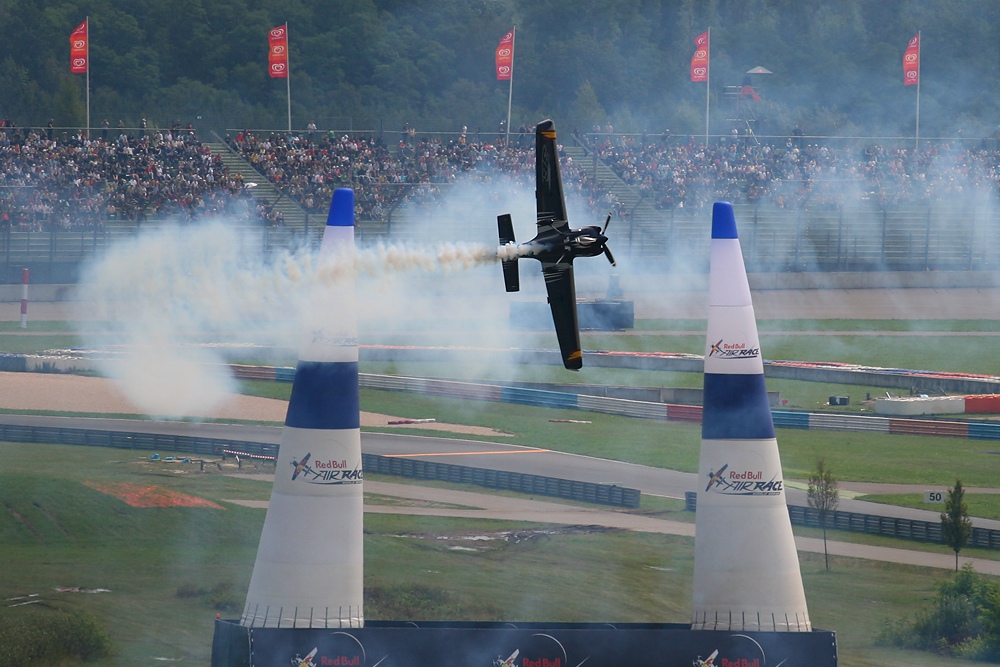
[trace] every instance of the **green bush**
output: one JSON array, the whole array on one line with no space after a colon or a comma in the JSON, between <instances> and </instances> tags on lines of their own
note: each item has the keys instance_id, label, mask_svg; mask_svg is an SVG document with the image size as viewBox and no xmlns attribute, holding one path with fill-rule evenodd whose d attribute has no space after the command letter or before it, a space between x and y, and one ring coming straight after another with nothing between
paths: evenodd
<instances>
[{"instance_id":1,"label":"green bush","mask_svg":"<svg viewBox=\"0 0 1000 667\"><path fill-rule=\"evenodd\" d=\"M919 649L972 660L993 661L1000 657L1000 584L976 574L970 565L966 565L953 579L942 584L933 607L918 613L913 620L885 621L876 637L876 644Z\"/></svg>"},{"instance_id":2,"label":"green bush","mask_svg":"<svg viewBox=\"0 0 1000 667\"><path fill-rule=\"evenodd\" d=\"M214 610L221 612L238 611L242 609L242 597L234 592L234 585L230 582L222 582L210 588L206 588L193 584L184 584L178 587L175 594L179 598L204 598Z\"/></svg>"},{"instance_id":3,"label":"green bush","mask_svg":"<svg viewBox=\"0 0 1000 667\"><path fill-rule=\"evenodd\" d=\"M79 611L64 612L44 607L35 606L30 608L21 607L4 609L0 613L0 663L6 667L33 667L40 664L60 664L66 661L88 661L110 656L112 652L111 638L92 616Z\"/></svg>"}]
</instances>

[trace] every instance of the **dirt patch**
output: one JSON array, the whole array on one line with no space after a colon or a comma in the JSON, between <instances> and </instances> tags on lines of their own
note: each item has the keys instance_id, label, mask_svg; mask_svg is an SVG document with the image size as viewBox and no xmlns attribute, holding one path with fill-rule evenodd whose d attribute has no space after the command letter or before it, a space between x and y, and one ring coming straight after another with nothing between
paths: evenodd
<instances>
[{"instance_id":1,"label":"dirt patch","mask_svg":"<svg viewBox=\"0 0 1000 667\"><path fill-rule=\"evenodd\" d=\"M128 483L102 483L86 481L85 485L96 490L119 499L132 507L143 508L188 507L202 507L225 510L223 506L205 499L157 486Z\"/></svg>"}]
</instances>

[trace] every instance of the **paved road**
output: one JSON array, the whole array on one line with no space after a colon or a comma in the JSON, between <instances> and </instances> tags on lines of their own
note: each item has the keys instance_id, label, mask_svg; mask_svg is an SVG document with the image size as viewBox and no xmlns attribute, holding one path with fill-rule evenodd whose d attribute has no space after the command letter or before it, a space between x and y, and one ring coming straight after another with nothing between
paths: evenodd
<instances>
[{"instance_id":1,"label":"paved road","mask_svg":"<svg viewBox=\"0 0 1000 667\"><path fill-rule=\"evenodd\" d=\"M363 433L362 448L367 453L460 463L466 465L603 483L612 483L640 489L643 493L681 499L685 491L696 490L696 474L687 473L508 444L404 435ZM452 509L366 505L367 512L533 521L569 525L594 525L656 533L693 536L695 525L622 511L571 506L554 502L496 496L486 493L446 490L414 485L370 481L365 484L367 492L432 502L467 506L474 509ZM136 431L278 443L281 429L273 427L83 418L0 415L0 423L120 431ZM827 542L830 554L945 569L954 569L954 556L831 541ZM895 507L842 498L839 508L850 511L933 521L939 520L938 512ZM960 558L960 563L971 563L978 572L1000 575L1000 561ZM795 542L800 551L823 553L823 542L819 539L798 537ZM790 488L786 494L789 504L806 505L805 491ZM976 519L976 525L1000 529L1000 522ZM845 485L870 492L879 491L878 485ZM253 506L267 506L262 502L230 501ZM898 493L900 484L888 490Z\"/></svg>"},{"instance_id":2,"label":"paved road","mask_svg":"<svg viewBox=\"0 0 1000 667\"><path fill-rule=\"evenodd\" d=\"M362 433L362 448L365 453L403 457L512 472L531 474L639 489L644 494L683 500L685 492L697 490L697 474L498 442L488 442L396 434ZM0 424L12 424L131 432L143 432L272 443L280 442L281 428L277 427L138 420L10 415L0 415ZM889 493L921 493L926 490L948 491L946 487L841 483L840 487L845 492L837 508L845 511L934 522L939 522L940 509L925 510L872 503L850 498L851 492L862 494ZM786 488L787 503L804 507L808 504L804 488ZM976 518L973 525L1000 530L1000 521ZM971 492L997 492L996 490L967 489Z\"/></svg>"}]
</instances>

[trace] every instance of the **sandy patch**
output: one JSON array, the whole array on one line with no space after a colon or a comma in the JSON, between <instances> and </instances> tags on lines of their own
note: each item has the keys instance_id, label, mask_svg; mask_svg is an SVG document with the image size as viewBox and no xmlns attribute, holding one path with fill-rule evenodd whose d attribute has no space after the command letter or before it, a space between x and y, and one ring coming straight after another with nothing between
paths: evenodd
<instances>
[{"instance_id":1,"label":"sandy patch","mask_svg":"<svg viewBox=\"0 0 1000 667\"><path fill-rule=\"evenodd\" d=\"M110 379L72 375L12 372L0 372L0 408L12 410L32 410L107 414L140 415L145 414L119 391L115 383ZM196 418L245 420L283 422L287 411L287 401L240 395L234 395L212 410L192 411L186 416ZM404 418L374 413L361 412L361 426L433 430L479 435L496 436L509 435L493 429L474 426L439 423L428 423L389 427L388 421L397 421Z\"/></svg>"}]
</instances>

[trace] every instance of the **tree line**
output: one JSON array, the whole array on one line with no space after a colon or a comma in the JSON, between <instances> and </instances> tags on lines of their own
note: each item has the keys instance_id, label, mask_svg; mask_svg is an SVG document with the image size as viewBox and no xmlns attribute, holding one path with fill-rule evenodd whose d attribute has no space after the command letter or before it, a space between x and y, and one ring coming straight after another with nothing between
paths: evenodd
<instances>
[{"instance_id":1,"label":"tree line","mask_svg":"<svg viewBox=\"0 0 1000 667\"><path fill-rule=\"evenodd\" d=\"M818 4L776 0L403 0L137 0L133 2L7 0L0 5L0 91L0 112L21 125L81 126L85 119L85 76L69 74L68 35L88 15L90 22L90 108L93 127L106 117L134 128L143 116L160 127L177 120L218 128L281 128L286 126L286 84L267 74L267 30L288 23L293 127L304 128L311 121L323 128L398 131L404 122L422 131L494 130L507 114L508 84L494 78L494 49L502 34L516 26L511 126L553 116L564 127L612 126L619 132L703 133L706 108L710 109L712 133L727 134L740 112L725 91L743 85L747 70L760 65L773 73L750 78L761 99L752 106L758 133L782 135L798 123L806 135L906 136L915 132L916 86L902 86L902 56L909 38L921 30L921 136L990 136L1000 123L992 94L1000 80L999 4L988 0L840 0ZM688 72L696 35L711 29L710 84L692 83Z\"/></svg>"}]
</instances>

